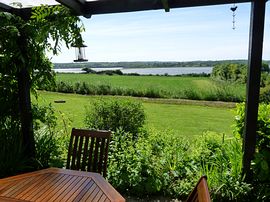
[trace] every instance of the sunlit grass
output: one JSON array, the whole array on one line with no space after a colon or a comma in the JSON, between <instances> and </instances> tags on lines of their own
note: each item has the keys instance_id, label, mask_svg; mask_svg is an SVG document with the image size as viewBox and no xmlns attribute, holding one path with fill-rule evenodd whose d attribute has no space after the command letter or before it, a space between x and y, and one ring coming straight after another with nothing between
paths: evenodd
<instances>
[{"instance_id":1,"label":"sunlit grass","mask_svg":"<svg viewBox=\"0 0 270 202\"><path fill-rule=\"evenodd\" d=\"M219 107L199 106L197 102L196 105L188 104L177 104L155 103L148 100L144 101L142 100L146 115L146 127L155 128L159 130L172 130L175 134L189 137L201 135L204 131L214 131L231 135L232 131L231 126L233 122L233 114L230 108ZM46 104L51 103L56 110L59 118L58 123L62 125L62 117L68 118L70 121L70 127L75 127L80 128L84 127L85 107L91 104L96 99L100 98L100 96L87 96L72 94L66 94L46 92L41 91L38 102L41 104ZM109 99L127 99L125 98L118 98L111 96L105 96ZM65 100L65 103L54 103L55 100ZM128 98L132 100L137 98Z\"/></svg>"}]
</instances>

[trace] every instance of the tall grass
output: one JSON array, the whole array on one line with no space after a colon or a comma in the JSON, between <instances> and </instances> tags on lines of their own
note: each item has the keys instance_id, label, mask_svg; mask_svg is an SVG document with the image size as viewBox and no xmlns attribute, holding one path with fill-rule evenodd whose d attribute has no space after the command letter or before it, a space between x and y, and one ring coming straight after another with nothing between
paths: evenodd
<instances>
[{"instance_id":1,"label":"tall grass","mask_svg":"<svg viewBox=\"0 0 270 202\"><path fill-rule=\"evenodd\" d=\"M245 183L242 174L242 158L243 154L242 152L241 141L235 138L228 139L224 141L224 135L223 138L217 137L211 135L203 140L203 144L207 146L206 151L206 155L202 161L201 170L201 175L203 174L207 175L208 179L208 184L210 188L212 197L216 201L224 201L233 200L237 198L245 201L248 194L251 189L251 185Z\"/></svg>"},{"instance_id":2,"label":"tall grass","mask_svg":"<svg viewBox=\"0 0 270 202\"><path fill-rule=\"evenodd\" d=\"M110 75L80 74L56 74L56 86L52 88L47 88L47 90L58 92L94 95L108 95L131 96L138 97L161 98L180 98L197 100L222 101L243 101L245 96L245 86L241 84L220 82L215 81L207 77L193 77L189 76L181 77L155 76L138 76L116 75L108 76Z\"/></svg>"}]
</instances>

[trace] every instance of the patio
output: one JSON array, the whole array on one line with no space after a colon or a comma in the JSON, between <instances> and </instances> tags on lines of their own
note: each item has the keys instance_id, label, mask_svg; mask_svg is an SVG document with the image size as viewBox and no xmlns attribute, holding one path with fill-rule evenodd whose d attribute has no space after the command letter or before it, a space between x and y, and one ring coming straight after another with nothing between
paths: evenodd
<instances>
[{"instance_id":1,"label":"patio","mask_svg":"<svg viewBox=\"0 0 270 202\"><path fill-rule=\"evenodd\" d=\"M53 6L59 4L59 3L66 6L71 9L74 14L78 16L82 16L89 18L93 15L111 13L129 12L146 10L163 9L167 12L171 9L176 8L213 5L235 3L251 2L250 34L248 66L248 76L246 102L244 134L243 149L244 153L243 158L243 174L247 176L247 180L251 179L250 172L250 165L255 152L256 138L256 132L259 100L260 82L260 67L262 63L263 35L264 31L264 24L266 0L169 0L155 1L151 0L145 1L141 0L139 1L123 0L119 1L115 0L94 0L90 1L78 0L57 0L57 2L51 0L49 5ZM30 157L34 157L35 153L35 149L33 135L33 126L31 114L31 103L30 94L29 73L26 67L20 69L18 78L19 92L20 118L22 127L23 139L23 144L28 146L25 151ZM17 8L7 4L7 1L0 1L0 10L20 16L26 21L30 19L31 13L31 8L27 7ZM22 48L26 45L26 41L22 41L21 44Z\"/></svg>"}]
</instances>

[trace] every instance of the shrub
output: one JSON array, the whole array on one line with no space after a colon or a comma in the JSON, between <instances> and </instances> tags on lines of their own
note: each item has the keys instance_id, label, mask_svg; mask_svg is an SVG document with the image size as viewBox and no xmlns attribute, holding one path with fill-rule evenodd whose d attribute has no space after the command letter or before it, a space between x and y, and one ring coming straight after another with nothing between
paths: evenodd
<instances>
[{"instance_id":1,"label":"shrub","mask_svg":"<svg viewBox=\"0 0 270 202\"><path fill-rule=\"evenodd\" d=\"M90 94L90 86L85 82L77 82L74 84L74 88L73 91L78 94L84 94L82 95L86 94Z\"/></svg>"},{"instance_id":2,"label":"shrub","mask_svg":"<svg viewBox=\"0 0 270 202\"><path fill-rule=\"evenodd\" d=\"M86 126L89 128L102 129L114 131L121 128L123 131L131 133L135 136L143 125L145 120L145 114L141 103L136 101L129 100L113 99L101 99L94 102L92 106L88 107L86 114L85 121Z\"/></svg>"},{"instance_id":3,"label":"shrub","mask_svg":"<svg viewBox=\"0 0 270 202\"><path fill-rule=\"evenodd\" d=\"M270 85L267 86L263 88L261 88L260 93L260 102L266 103L270 103Z\"/></svg>"},{"instance_id":4,"label":"shrub","mask_svg":"<svg viewBox=\"0 0 270 202\"><path fill-rule=\"evenodd\" d=\"M221 64L215 65L212 71L211 76L213 78L219 80L227 81L245 83L246 81L246 79L247 65L243 64L240 64L225 63Z\"/></svg>"},{"instance_id":5,"label":"shrub","mask_svg":"<svg viewBox=\"0 0 270 202\"><path fill-rule=\"evenodd\" d=\"M257 125L257 130L256 151L252 162L253 182L252 182L256 192L255 197L258 197L255 199L264 199L265 201L270 200L270 195L265 193L270 191L269 185L270 181L270 127L269 129L270 121L270 104L260 104L259 107ZM234 134L242 138L243 136L245 108L245 103L237 104L236 112L235 125L235 129ZM265 183L265 187L263 186Z\"/></svg>"},{"instance_id":6,"label":"shrub","mask_svg":"<svg viewBox=\"0 0 270 202\"><path fill-rule=\"evenodd\" d=\"M70 83L64 82L60 81L62 82L57 82L56 85L56 89L54 89L58 92L68 93L72 93L74 92L73 89L73 85Z\"/></svg>"},{"instance_id":7,"label":"shrub","mask_svg":"<svg viewBox=\"0 0 270 202\"><path fill-rule=\"evenodd\" d=\"M0 153L0 170L1 170L0 174L0 178L1 178L17 174L24 171L29 170L29 159L27 159L24 155L24 149L21 141L20 124L17 120L15 120L11 117L6 117L0 118L0 142L1 146Z\"/></svg>"},{"instance_id":8,"label":"shrub","mask_svg":"<svg viewBox=\"0 0 270 202\"><path fill-rule=\"evenodd\" d=\"M113 136L110 147L108 173L108 179L116 188L125 193L140 196L159 194L170 196L179 197L179 194L185 198L192 188L196 178L193 179L196 168L193 161L189 157L189 145L187 141L168 135L163 134L162 137L157 131L147 131L147 135L143 134L138 136L137 140L134 141L132 134L126 133L120 130L118 130Z\"/></svg>"},{"instance_id":9,"label":"shrub","mask_svg":"<svg viewBox=\"0 0 270 202\"><path fill-rule=\"evenodd\" d=\"M201 143L205 150L201 154L202 161L201 168L201 173L207 175L208 179L208 183L211 193L212 199L215 201L245 201L252 188L250 184L245 183L243 178L241 174L242 168L242 152L241 141L237 140L236 138L225 140L221 137L214 134L209 134L208 132L207 136L203 137Z\"/></svg>"},{"instance_id":10,"label":"shrub","mask_svg":"<svg viewBox=\"0 0 270 202\"><path fill-rule=\"evenodd\" d=\"M215 134L205 133L203 137L195 141L191 142L184 138L175 135L168 131L162 131L148 130L143 132L148 134L141 134L134 142L132 134L117 130L113 135L110 147L108 171L108 180L120 191L127 194L143 196L148 195L163 195L185 199L195 185L201 174L208 174L208 181L211 192L211 197L217 201L230 201L228 200L238 201L246 197L251 188L249 184L244 183L241 177L241 162L242 158L241 145L236 139L223 141L221 134Z\"/></svg>"},{"instance_id":11,"label":"shrub","mask_svg":"<svg viewBox=\"0 0 270 202\"><path fill-rule=\"evenodd\" d=\"M63 137L61 133L55 131L51 131L46 125L35 132L36 153L36 159L38 163L38 168L59 167L63 167L65 162L64 149L65 151L65 143Z\"/></svg>"},{"instance_id":12,"label":"shrub","mask_svg":"<svg viewBox=\"0 0 270 202\"><path fill-rule=\"evenodd\" d=\"M57 119L54 110L51 105L45 106L39 106L33 103L32 109L34 121L34 132L36 151L36 159L39 169L44 168L51 167L63 167L64 165L66 155L67 143L68 140L66 131L59 131L56 129L56 125Z\"/></svg>"}]
</instances>

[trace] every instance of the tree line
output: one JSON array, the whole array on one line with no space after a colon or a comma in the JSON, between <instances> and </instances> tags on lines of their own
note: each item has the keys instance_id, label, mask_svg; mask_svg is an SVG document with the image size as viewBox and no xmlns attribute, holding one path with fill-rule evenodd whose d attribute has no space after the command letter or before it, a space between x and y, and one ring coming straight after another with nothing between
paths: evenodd
<instances>
[{"instance_id":1,"label":"tree line","mask_svg":"<svg viewBox=\"0 0 270 202\"><path fill-rule=\"evenodd\" d=\"M231 63L238 64L247 64L247 60L218 60L214 61L208 60L210 61L197 61L177 62L171 62L155 61L145 62L147 61L137 62L96 62L76 63L54 63L54 67L55 69L72 68L111 68L115 67L128 68L148 68L169 67L212 67L216 65L223 64ZM270 61L266 61L264 62L269 63Z\"/></svg>"}]
</instances>

